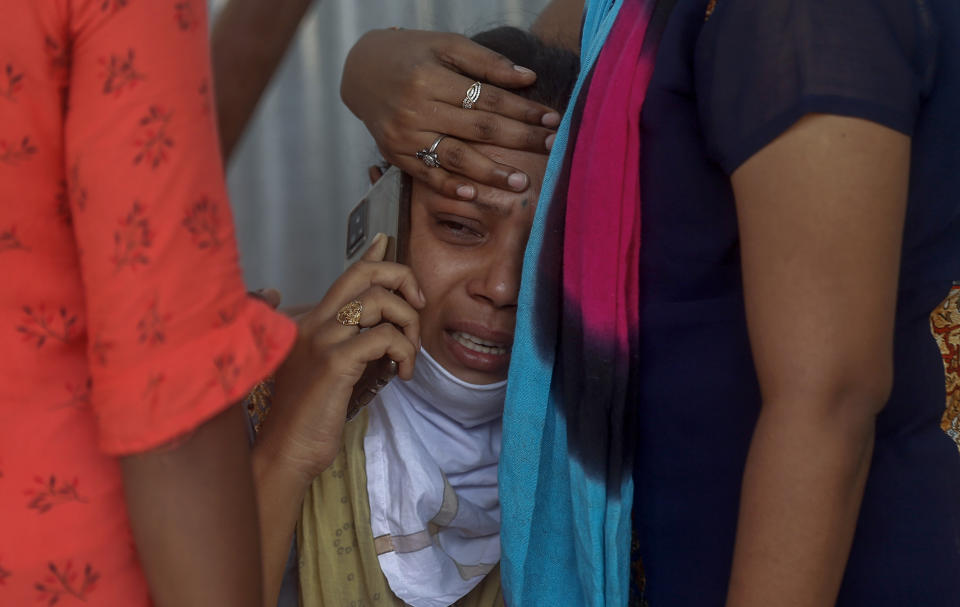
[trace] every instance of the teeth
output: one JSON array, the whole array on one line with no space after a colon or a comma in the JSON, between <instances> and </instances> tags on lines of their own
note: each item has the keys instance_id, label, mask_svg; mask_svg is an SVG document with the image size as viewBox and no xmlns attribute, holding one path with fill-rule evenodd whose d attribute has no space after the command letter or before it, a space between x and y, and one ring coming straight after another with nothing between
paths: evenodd
<instances>
[{"instance_id":1,"label":"teeth","mask_svg":"<svg viewBox=\"0 0 960 607\"><path fill-rule=\"evenodd\" d=\"M463 332L453 332L452 337L459 343L468 349L482 353L498 355L506 355L507 349L501 345L494 342L487 341Z\"/></svg>"}]
</instances>

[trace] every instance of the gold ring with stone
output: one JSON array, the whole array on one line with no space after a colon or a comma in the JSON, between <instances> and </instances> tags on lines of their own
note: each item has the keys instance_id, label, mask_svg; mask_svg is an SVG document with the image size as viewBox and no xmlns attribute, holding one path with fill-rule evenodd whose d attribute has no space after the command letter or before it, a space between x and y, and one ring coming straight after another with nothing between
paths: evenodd
<instances>
[{"instance_id":1,"label":"gold ring with stone","mask_svg":"<svg viewBox=\"0 0 960 607\"><path fill-rule=\"evenodd\" d=\"M362 302L358 300L354 300L343 306L338 312L336 318L339 323L344 326L358 326L360 323L360 319L363 308Z\"/></svg>"}]
</instances>

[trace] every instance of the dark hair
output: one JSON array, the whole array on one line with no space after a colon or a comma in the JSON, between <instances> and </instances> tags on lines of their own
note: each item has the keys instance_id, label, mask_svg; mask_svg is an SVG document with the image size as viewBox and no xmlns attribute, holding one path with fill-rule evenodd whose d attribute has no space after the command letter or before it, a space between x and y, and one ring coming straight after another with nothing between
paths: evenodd
<instances>
[{"instance_id":1,"label":"dark hair","mask_svg":"<svg viewBox=\"0 0 960 607\"><path fill-rule=\"evenodd\" d=\"M511 26L502 26L479 33L471 37L473 41L504 56L517 65L532 69L537 75L537 81L532 85L522 89L510 89L513 93L558 110L562 113L566 107L574 87L579 70L579 58L577 54L564 48L550 46L529 32Z\"/></svg>"}]
</instances>

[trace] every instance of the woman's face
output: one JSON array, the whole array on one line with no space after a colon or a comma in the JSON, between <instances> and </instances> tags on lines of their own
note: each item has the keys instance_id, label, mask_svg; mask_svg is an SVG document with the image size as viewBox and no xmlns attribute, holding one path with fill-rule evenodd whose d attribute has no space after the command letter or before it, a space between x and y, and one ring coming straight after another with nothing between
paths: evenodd
<instances>
[{"instance_id":1,"label":"woman's face","mask_svg":"<svg viewBox=\"0 0 960 607\"><path fill-rule=\"evenodd\" d=\"M544 155L479 145L478 149L495 160L521 169L531 177L531 186L521 194L481 187L476 201L467 202L444 197L414 179L412 190L409 261L428 302L421 313L421 334L423 347L447 370L462 380L476 384L492 383L506 378L514 331L523 257L547 160Z\"/></svg>"}]
</instances>

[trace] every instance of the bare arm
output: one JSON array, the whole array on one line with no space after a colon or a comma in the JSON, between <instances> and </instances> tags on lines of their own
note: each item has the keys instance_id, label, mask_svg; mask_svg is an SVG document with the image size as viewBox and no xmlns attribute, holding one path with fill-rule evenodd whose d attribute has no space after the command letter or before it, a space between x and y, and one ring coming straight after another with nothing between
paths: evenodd
<instances>
[{"instance_id":1,"label":"bare arm","mask_svg":"<svg viewBox=\"0 0 960 607\"><path fill-rule=\"evenodd\" d=\"M909 169L910 141L906 136L868 121L815 114L804 119L737 169L733 176L740 227L747 319L764 402L746 463L728 607L808 607L832 605L839 591L871 462L876 417L888 398L892 377L892 346L897 284Z\"/></svg>"},{"instance_id":2,"label":"bare arm","mask_svg":"<svg viewBox=\"0 0 960 607\"><path fill-rule=\"evenodd\" d=\"M257 503L261 521L260 532L264 589L264 607L275 607L282 583L284 571L305 493L313 480L289 462L281 453L269 446L258 445L253 454L253 472Z\"/></svg>"},{"instance_id":3,"label":"bare arm","mask_svg":"<svg viewBox=\"0 0 960 607\"><path fill-rule=\"evenodd\" d=\"M244 421L237 407L232 407L200 427L183 441L166 448L122 458L121 464L131 524L155 605L159 607L252 607L261 605L261 581L259 575L259 542L253 486L251 480L249 451L246 447Z\"/></svg>"},{"instance_id":4,"label":"bare arm","mask_svg":"<svg viewBox=\"0 0 960 607\"><path fill-rule=\"evenodd\" d=\"M545 7L531 27L531 32L546 42L559 45L579 53L581 24L584 7L584 0L553 0Z\"/></svg>"},{"instance_id":5,"label":"bare arm","mask_svg":"<svg viewBox=\"0 0 960 607\"><path fill-rule=\"evenodd\" d=\"M230 0L219 15L212 32L212 54L222 155L226 164L256 107L261 96L289 45L312 0Z\"/></svg>"},{"instance_id":6,"label":"bare arm","mask_svg":"<svg viewBox=\"0 0 960 607\"><path fill-rule=\"evenodd\" d=\"M398 376L410 379L419 342L419 317L416 310L424 305L415 277L408 267L390 263L379 263L386 251L387 239L380 236L360 261L356 263L333 284L320 303L298 319L301 331L293 350L277 372L270 413L257 440L253 454L253 469L261 521L265 607L275 607L289 550L305 493L314 479L334 460L338 452L349 398L367 363L387 355L398 364ZM341 325L336 319L337 311L353 299L364 302L359 326L371 327L361 333L357 327Z\"/></svg>"}]
</instances>

